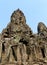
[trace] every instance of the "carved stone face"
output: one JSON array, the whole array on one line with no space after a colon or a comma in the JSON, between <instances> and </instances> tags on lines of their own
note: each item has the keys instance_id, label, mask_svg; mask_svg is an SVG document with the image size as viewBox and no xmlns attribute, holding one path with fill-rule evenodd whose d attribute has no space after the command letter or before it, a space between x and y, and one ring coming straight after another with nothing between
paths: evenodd
<instances>
[{"instance_id":1,"label":"carved stone face","mask_svg":"<svg viewBox=\"0 0 47 65\"><path fill-rule=\"evenodd\" d=\"M11 22L16 23L14 24L25 23L26 21L24 14L22 12L22 10L21 12L18 8L18 10L14 11L11 17Z\"/></svg>"}]
</instances>

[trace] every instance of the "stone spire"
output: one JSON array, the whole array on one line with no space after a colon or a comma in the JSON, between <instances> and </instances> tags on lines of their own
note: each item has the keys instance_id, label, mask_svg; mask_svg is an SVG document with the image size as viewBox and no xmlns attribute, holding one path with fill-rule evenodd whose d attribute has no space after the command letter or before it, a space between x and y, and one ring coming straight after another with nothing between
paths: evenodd
<instances>
[{"instance_id":1,"label":"stone spire","mask_svg":"<svg viewBox=\"0 0 47 65\"><path fill-rule=\"evenodd\" d=\"M26 20L23 12L19 9L18 9L12 13L11 17L10 22L7 26L3 31L3 33L2 31L3 36L8 37L15 36L17 34L25 35L29 35L32 34L31 28L26 24Z\"/></svg>"},{"instance_id":2,"label":"stone spire","mask_svg":"<svg viewBox=\"0 0 47 65\"><path fill-rule=\"evenodd\" d=\"M18 24L19 23L26 23L26 20L23 12L19 9L18 9L12 13L11 18L11 22Z\"/></svg>"}]
</instances>

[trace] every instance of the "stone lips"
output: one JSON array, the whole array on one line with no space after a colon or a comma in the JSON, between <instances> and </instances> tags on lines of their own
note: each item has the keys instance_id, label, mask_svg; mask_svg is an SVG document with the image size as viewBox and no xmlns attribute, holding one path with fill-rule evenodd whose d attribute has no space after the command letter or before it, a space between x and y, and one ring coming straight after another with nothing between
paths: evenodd
<instances>
[{"instance_id":1,"label":"stone lips","mask_svg":"<svg viewBox=\"0 0 47 65\"><path fill-rule=\"evenodd\" d=\"M20 10L18 9L12 13L10 22L5 29L3 29L2 33L0 35L0 65L47 65L47 28L44 23L41 22L39 23L37 28L38 32L39 33L33 34L33 33L31 29L26 23L26 19L23 12Z\"/></svg>"}]
</instances>

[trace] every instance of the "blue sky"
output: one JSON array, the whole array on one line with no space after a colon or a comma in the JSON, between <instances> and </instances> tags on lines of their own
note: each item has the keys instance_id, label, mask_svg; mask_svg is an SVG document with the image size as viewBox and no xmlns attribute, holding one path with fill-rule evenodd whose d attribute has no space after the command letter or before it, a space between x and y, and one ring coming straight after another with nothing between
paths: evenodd
<instances>
[{"instance_id":1,"label":"blue sky","mask_svg":"<svg viewBox=\"0 0 47 65\"><path fill-rule=\"evenodd\" d=\"M0 33L3 29L4 28L5 28L10 21L10 17L13 11L19 8L21 10L22 10L26 17L27 24L31 27L32 30L35 34L37 31L37 26L39 22L44 22L47 27L47 0L0 0Z\"/></svg>"}]
</instances>

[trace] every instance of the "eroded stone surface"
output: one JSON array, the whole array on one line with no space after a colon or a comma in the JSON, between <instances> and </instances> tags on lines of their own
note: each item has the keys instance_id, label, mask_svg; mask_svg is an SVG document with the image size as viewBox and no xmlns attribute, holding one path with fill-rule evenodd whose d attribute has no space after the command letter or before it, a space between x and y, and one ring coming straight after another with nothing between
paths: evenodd
<instances>
[{"instance_id":1,"label":"eroded stone surface","mask_svg":"<svg viewBox=\"0 0 47 65\"><path fill-rule=\"evenodd\" d=\"M34 34L33 33L31 29L26 23L26 19L23 12L22 11L18 9L19 10L17 10L12 13L10 22L5 29L3 29L2 33L0 35L0 65L47 65L47 27L41 22L39 23L37 29L38 29L38 33Z\"/></svg>"}]
</instances>

